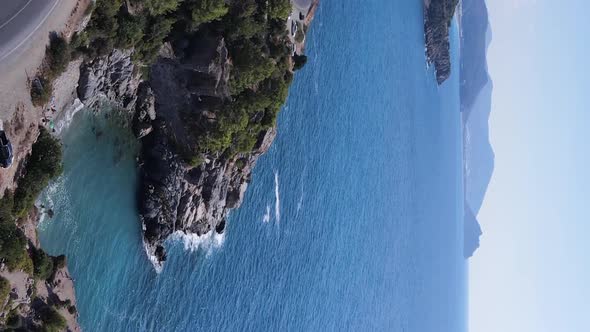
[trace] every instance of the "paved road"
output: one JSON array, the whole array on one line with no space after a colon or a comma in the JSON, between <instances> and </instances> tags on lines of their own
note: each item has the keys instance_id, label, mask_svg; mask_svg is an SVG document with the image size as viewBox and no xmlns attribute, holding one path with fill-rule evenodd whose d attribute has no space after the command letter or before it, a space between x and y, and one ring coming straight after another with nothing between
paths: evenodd
<instances>
[{"instance_id":1,"label":"paved road","mask_svg":"<svg viewBox=\"0 0 590 332\"><path fill-rule=\"evenodd\" d=\"M312 2L312 0L293 0L293 2L298 8L306 10L307 9L311 6Z\"/></svg>"},{"instance_id":2,"label":"paved road","mask_svg":"<svg viewBox=\"0 0 590 332\"><path fill-rule=\"evenodd\" d=\"M0 0L0 63L6 59L23 45L45 21L50 15L60 0Z\"/></svg>"}]
</instances>

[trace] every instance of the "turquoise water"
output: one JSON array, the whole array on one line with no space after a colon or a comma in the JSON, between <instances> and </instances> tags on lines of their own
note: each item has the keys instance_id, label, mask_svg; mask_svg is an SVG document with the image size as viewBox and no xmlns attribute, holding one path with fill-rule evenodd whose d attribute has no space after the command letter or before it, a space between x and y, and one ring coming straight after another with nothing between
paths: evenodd
<instances>
[{"instance_id":1,"label":"turquoise water","mask_svg":"<svg viewBox=\"0 0 590 332\"><path fill-rule=\"evenodd\" d=\"M169 258L162 273L156 275L144 253L135 208L136 167L134 159L138 146L115 117L79 112L65 136L65 174L47 190L43 200L55 210L55 218L43 221L38 232L43 246L50 254L66 253L75 282L81 323L85 331L307 331L376 330L421 332L466 331L466 266L462 256L462 228L461 137L458 80L454 75L443 87L436 87L432 69L425 69L421 1L367 1L353 13L352 6L334 1L323 1L308 37L309 64L296 76L288 102L279 119L279 134L270 152L260 159L242 207L231 214L225 238L205 238L191 246L178 239L168 242Z\"/></svg>"}]
</instances>

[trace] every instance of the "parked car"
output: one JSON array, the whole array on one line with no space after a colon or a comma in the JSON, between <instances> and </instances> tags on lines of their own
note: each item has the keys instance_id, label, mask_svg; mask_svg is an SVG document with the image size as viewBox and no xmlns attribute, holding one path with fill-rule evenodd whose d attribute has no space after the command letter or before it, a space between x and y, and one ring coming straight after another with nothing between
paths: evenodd
<instances>
[{"instance_id":1,"label":"parked car","mask_svg":"<svg viewBox=\"0 0 590 332\"><path fill-rule=\"evenodd\" d=\"M297 33L298 27L297 23L295 21L291 21L291 34L294 38L296 34Z\"/></svg>"},{"instance_id":2,"label":"parked car","mask_svg":"<svg viewBox=\"0 0 590 332\"><path fill-rule=\"evenodd\" d=\"M2 130L0 130L0 166L4 168L7 168L11 166L13 162L13 149L10 141L7 137L5 132Z\"/></svg>"}]
</instances>

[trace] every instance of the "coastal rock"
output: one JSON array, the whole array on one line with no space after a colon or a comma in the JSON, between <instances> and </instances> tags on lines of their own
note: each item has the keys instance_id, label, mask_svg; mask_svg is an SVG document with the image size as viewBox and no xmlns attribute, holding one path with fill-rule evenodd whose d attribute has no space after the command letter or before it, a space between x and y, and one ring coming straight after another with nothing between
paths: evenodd
<instances>
[{"instance_id":1,"label":"coastal rock","mask_svg":"<svg viewBox=\"0 0 590 332\"><path fill-rule=\"evenodd\" d=\"M252 171L259 156L267 151L276 135L274 127L263 133L254 151L249 154L242 154L230 159L208 157L208 161L194 167L185 164L174 154L167 135L168 129L163 121L158 120L154 122L154 131L143 140L141 183L139 200L141 217L143 224L145 249L157 270L161 269L163 263L166 259L163 243L169 236L178 231L188 234L204 235L214 230L219 234L224 233L227 213L241 205Z\"/></svg>"},{"instance_id":2,"label":"coastal rock","mask_svg":"<svg viewBox=\"0 0 590 332\"><path fill-rule=\"evenodd\" d=\"M105 99L114 104L118 107L130 110L134 109L137 96L137 92L141 78L134 65L131 59L132 50L121 51L115 50L108 55L96 58L90 62L82 65L79 82L77 90L78 97L87 107L96 107L101 99Z\"/></svg>"},{"instance_id":3,"label":"coastal rock","mask_svg":"<svg viewBox=\"0 0 590 332\"><path fill-rule=\"evenodd\" d=\"M424 7L424 20L425 44L427 61L435 66L436 74L436 80L439 85L449 78L451 71L451 60L449 34L451 21L459 0L430 0Z\"/></svg>"},{"instance_id":4,"label":"coastal rock","mask_svg":"<svg viewBox=\"0 0 590 332\"><path fill-rule=\"evenodd\" d=\"M152 132L153 128L151 122L156 119L155 102L155 97L152 90L147 83L144 82L139 85L137 101L135 108L132 126L134 134L138 138L144 137Z\"/></svg>"},{"instance_id":5,"label":"coastal rock","mask_svg":"<svg viewBox=\"0 0 590 332\"><path fill-rule=\"evenodd\" d=\"M195 126L206 125L216 117L216 109L230 96L228 83L231 65L223 38L202 37L197 41L191 43L191 50L174 50L178 57L161 57L152 67L149 83L155 97L156 118L152 123L153 131L143 138L139 198L139 211L143 225L145 250L158 271L167 257L163 245L166 239L175 233L194 234L201 236L213 231L223 233L225 229L226 217L229 211L240 206L255 164L259 156L268 150L276 135L276 130L272 128L261 132L253 150L249 152L230 157L216 154L204 155L202 159L190 165L175 152L178 145L194 143L182 124L180 111L187 110L200 115ZM140 96L138 106L142 104Z\"/></svg>"}]
</instances>

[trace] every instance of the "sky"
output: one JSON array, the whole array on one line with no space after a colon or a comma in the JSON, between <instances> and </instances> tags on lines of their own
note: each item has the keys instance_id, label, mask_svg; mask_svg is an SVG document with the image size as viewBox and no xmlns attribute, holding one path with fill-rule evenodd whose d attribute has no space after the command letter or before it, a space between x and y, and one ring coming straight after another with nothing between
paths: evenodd
<instances>
[{"instance_id":1,"label":"sky","mask_svg":"<svg viewBox=\"0 0 590 332\"><path fill-rule=\"evenodd\" d=\"M470 262L469 328L471 332L590 332L590 196L590 89L588 59L590 52L590 0L487 0L493 37L488 53L489 72L494 84L490 125L490 134L496 157L494 173L483 205L478 217L483 229L480 248Z\"/></svg>"}]
</instances>

